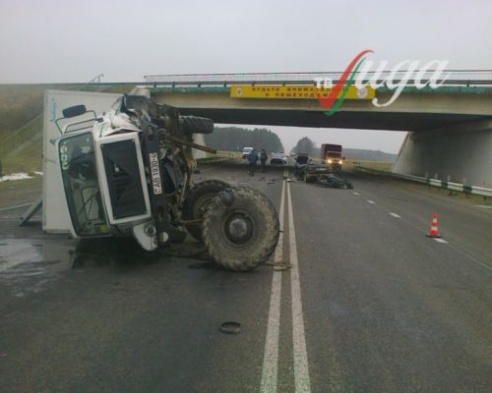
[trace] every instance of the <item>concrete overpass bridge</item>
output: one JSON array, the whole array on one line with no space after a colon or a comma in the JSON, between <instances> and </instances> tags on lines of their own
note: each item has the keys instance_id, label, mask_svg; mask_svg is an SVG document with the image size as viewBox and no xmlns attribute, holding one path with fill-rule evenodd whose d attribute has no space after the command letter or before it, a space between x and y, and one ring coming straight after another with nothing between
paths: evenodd
<instances>
[{"instance_id":1,"label":"concrete overpass bridge","mask_svg":"<svg viewBox=\"0 0 492 393\"><path fill-rule=\"evenodd\" d=\"M450 76L436 90L428 86L418 89L412 79L408 81L400 96L389 106L377 107L366 97L361 98L356 94L344 101L339 110L331 116L326 115L319 101L314 97L275 96L275 91L288 92L304 87L313 90L316 79L330 77L336 85L341 73L226 74L202 75L162 75L145 77L146 83L141 87L157 101L178 107L182 114L191 114L212 118L216 123L380 130L400 130L409 132L393 169L397 173L436 177L470 185L492 186L492 70L470 71L448 71ZM375 90L375 95L380 103L388 102L395 92L386 85ZM402 74L391 74L394 86L403 80ZM384 80L389 76L381 73L378 80ZM237 94L244 91L252 94Z\"/></svg>"}]
</instances>

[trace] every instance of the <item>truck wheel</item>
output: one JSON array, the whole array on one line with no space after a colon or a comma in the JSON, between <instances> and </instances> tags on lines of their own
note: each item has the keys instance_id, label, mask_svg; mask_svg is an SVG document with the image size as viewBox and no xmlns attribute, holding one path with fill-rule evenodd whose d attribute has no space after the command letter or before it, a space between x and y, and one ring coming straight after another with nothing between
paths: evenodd
<instances>
[{"instance_id":1,"label":"truck wheel","mask_svg":"<svg viewBox=\"0 0 492 393\"><path fill-rule=\"evenodd\" d=\"M260 264L266 262L275 249L279 235L279 226L278 215L272 203L262 194L258 191L247 187L238 187L236 188L229 188L219 193L210 203L204 217L202 234L204 243L209 254L218 264L227 269L235 271L247 271L255 268Z\"/></svg>"},{"instance_id":2,"label":"truck wheel","mask_svg":"<svg viewBox=\"0 0 492 393\"><path fill-rule=\"evenodd\" d=\"M180 121L181 127L183 132L189 134L209 134L213 132L214 128L214 124L211 119L194 116L180 116Z\"/></svg>"},{"instance_id":3,"label":"truck wheel","mask_svg":"<svg viewBox=\"0 0 492 393\"><path fill-rule=\"evenodd\" d=\"M197 220L202 218L205 210L206 210L209 203L218 193L229 187L228 183L218 180L207 180L196 184L189 192L183 204L183 218L186 220ZM202 241L201 225L197 224L198 225L187 225L188 232L197 240Z\"/></svg>"}]
</instances>

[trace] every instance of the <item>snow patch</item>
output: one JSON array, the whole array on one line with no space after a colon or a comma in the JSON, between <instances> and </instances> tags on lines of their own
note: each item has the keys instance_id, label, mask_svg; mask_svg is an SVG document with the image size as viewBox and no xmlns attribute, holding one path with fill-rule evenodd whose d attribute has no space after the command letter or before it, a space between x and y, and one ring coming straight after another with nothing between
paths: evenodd
<instances>
[{"instance_id":1,"label":"snow patch","mask_svg":"<svg viewBox=\"0 0 492 393\"><path fill-rule=\"evenodd\" d=\"M34 178L26 173L15 173L13 174L1 176L0 182L4 181L13 180L19 180L30 179Z\"/></svg>"}]
</instances>

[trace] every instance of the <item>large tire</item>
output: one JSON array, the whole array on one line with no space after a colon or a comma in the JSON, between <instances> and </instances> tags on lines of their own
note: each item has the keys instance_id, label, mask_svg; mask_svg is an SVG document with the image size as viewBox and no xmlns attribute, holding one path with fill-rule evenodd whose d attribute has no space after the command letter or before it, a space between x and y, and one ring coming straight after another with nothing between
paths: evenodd
<instances>
[{"instance_id":1,"label":"large tire","mask_svg":"<svg viewBox=\"0 0 492 393\"><path fill-rule=\"evenodd\" d=\"M213 132L214 128L214 124L211 119L193 116L180 116L180 120L181 126L183 132L189 134L209 134Z\"/></svg>"},{"instance_id":2,"label":"large tire","mask_svg":"<svg viewBox=\"0 0 492 393\"><path fill-rule=\"evenodd\" d=\"M188 193L183 205L183 218L186 220L197 220L202 218L205 210L206 210L209 203L218 193L229 187L228 183L218 180L207 180L196 184ZM202 239L202 233L201 225L188 225L187 227L188 231L196 240L201 241Z\"/></svg>"},{"instance_id":3,"label":"large tire","mask_svg":"<svg viewBox=\"0 0 492 393\"><path fill-rule=\"evenodd\" d=\"M219 193L210 203L204 217L202 234L204 243L209 254L218 264L227 269L235 271L247 271L255 268L260 264L266 262L275 249L279 236L279 224L278 215L272 203L262 194L258 191L247 187L238 187L236 188L229 188Z\"/></svg>"}]
</instances>

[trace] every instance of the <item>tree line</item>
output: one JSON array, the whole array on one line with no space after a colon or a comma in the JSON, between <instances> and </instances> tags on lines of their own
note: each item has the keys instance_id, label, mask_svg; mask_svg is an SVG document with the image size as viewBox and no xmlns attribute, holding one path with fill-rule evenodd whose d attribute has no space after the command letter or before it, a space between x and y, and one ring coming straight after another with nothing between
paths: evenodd
<instances>
[{"instance_id":1,"label":"tree line","mask_svg":"<svg viewBox=\"0 0 492 393\"><path fill-rule=\"evenodd\" d=\"M277 134L265 128L256 128L252 130L240 127L232 126L234 127L215 127L214 132L205 136L205 141L207 146L220 150L233 151L241 151L245 147L254 147L260 149L265 149L268 153L273 152L284 152L284 148ZM381 151L347 148L343 147L343 154L347 159L381 161L395 162L397 155L382 152ZM305 153L314 158L320 157L320 146L317 146L312 140L305 136L299 140L293 150L296 154ZM289 154L289 152L284 153Z\"/></svg>"},{"instance_id":2,"label":"tree line","mask_svg":"<svg viewBox=\"0 0 492 393\"><path fill-rule=\"evenodd\" d=\"M215 127L214 132L210 134L205 135L205 141L207 146L220 150L235 151L241 151L245 147L254 147L260 149L264 149L268 152L281 152L285 150L277 134L265 128L256 128L252 130L240 127Z\"/></svg>"}]
</instances>

